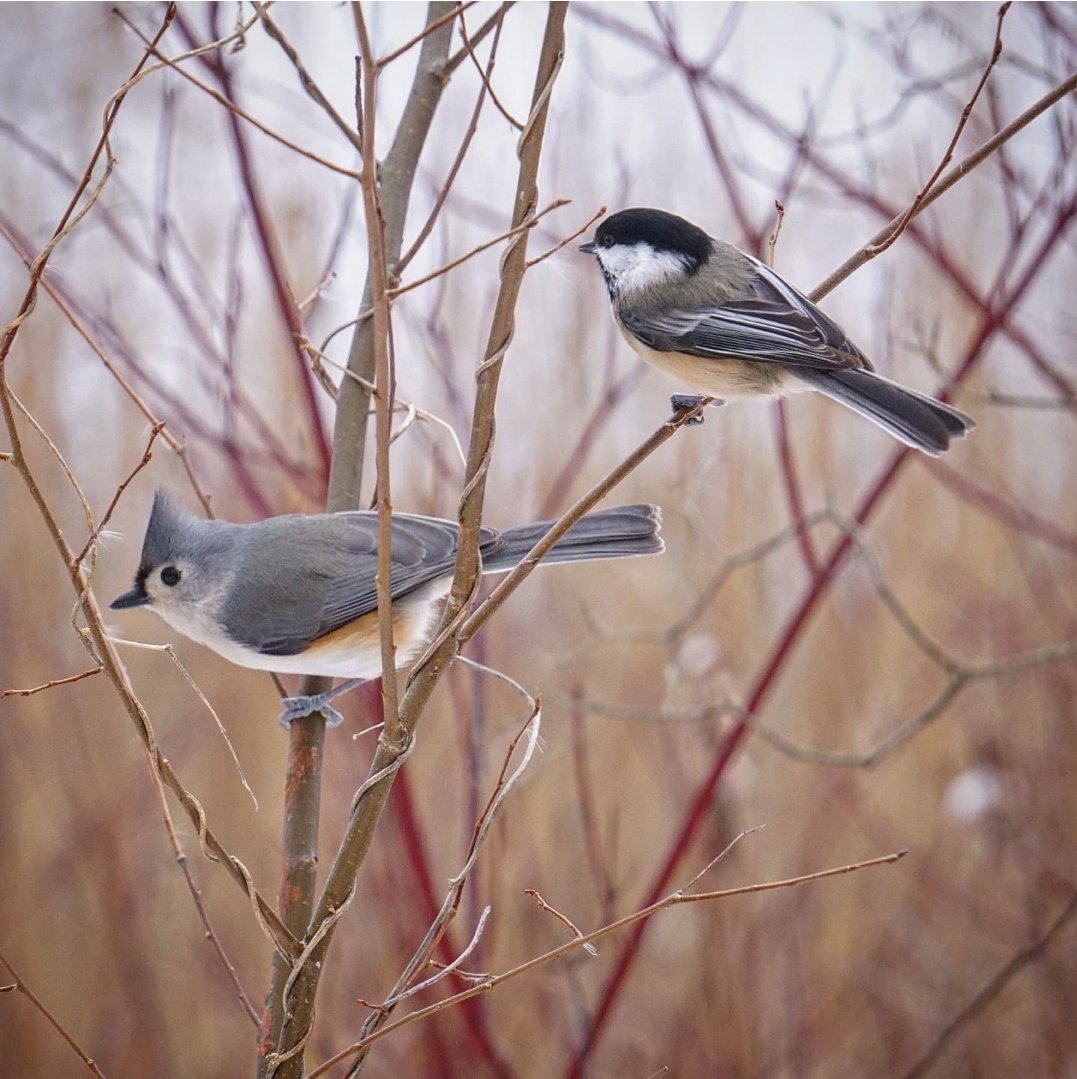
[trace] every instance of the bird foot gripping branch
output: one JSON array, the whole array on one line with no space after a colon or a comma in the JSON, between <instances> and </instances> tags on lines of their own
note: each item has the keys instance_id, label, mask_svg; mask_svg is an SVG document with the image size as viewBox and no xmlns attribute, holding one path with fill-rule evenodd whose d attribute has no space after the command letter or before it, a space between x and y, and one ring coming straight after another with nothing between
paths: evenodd
<instances>
[{"instance_id":1,"label":"bird foot gripping branch","mask_svg":"<svg viewBox=\"0 0 1077 1079\"><path fill-rule=\"evenodd\" d=\"M319 713L325 717L327 726L332 728L340 725L343 721L343 715L329 703L334 699L364 683L362 679L351 679L323 693L314 695L299 695L282 699L282 710L279 720L280 725L286 732L294 721Z\"/></svg>"},{"instance_id":2,"label":"bird foot gripping branch","mask_svg":"<svg viewBox=\"0 0 1077 1079\"><path fill-rule=\"evenodd\" d=\"M705 400L704 395L694 394L677 393L670 396L670 406L673 413L678 413L699 407ZM701 412L696 416L691 418L686 425L698 425L704 423L705 415ZM726 402L721 399L711 399L708 403L710 407L722 407Z\"/></svg>"}]
</instances>

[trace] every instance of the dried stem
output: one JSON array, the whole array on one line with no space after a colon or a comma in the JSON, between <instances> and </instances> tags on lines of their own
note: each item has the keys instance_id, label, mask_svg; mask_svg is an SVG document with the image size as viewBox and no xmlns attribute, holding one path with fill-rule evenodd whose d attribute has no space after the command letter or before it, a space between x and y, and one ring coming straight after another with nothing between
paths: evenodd
<instances>
[{"instance_id":1,"label":"dried stem","mask_svg":"<svg viewBox=\"0 0 1077 1079\"><path fill-rule=\"evenodd\" d=\"M165 757L161 754L148 716L131 685L125 669L105 631L101 613L89 588L89 578L79 565L25 455L14 411L17 406L6 376L6 361L19 331L36 304L37 291L49 257L89 207L75 213L103 153L107 155L109 135L129 87L138 76L176 13L170 4L161 27L139 61L131 78L110 102L101 135L75 191L50 240L31 264L29 285L18 312L0 337L0 405L12 450L12 460L66 568L86 622L85 635L96 657L116 690L148 754L153 769L173 791L197 829L203 853L212 860L219 861L250 898L256 920L277 948L295 955L297 942L255 887L245 866L224 847L207 825L201 804L183 785ZM92 205L101 190L100 184L88 203ZM75 483L76 492L84 505L87 501ZM73 474L64 463L65 472L73 481Z\"/></svg>"},{"instance_id":2,"label":"dried stem","mask_svg":"<svg viewBox=\"0 0 1077 1079\"><path fill-rule=\"evenodd\" d=\"M0 699L11 697L28 697L48 689L81 681L102 672L103 668L98 665L74 675L55 679L34 687L25 689L8 689L0 692Z\"/></svg>"},{"instance_id":3,"label":"dried stem","mask_svg":"<svg viewBox=\"0 0 1077 1079\"><path fill-rule=\"evenodd\" d=\"M1054 937L1072 920L1077 911L1077 892L1074 892L1059 914L1037 940L1013 956L955 1017L939 1035L932 1045L905 1075L904 1079L919 1079L930 1072L956 1036L972 1022L995 1000L1017 975L1033 963L1042 958Z\"/></svg>"},{"instance_id":4,"label":"dried stem","mask_svg":"<svg viewBox=\"0 0 1077 1079\"><path fill-rule=\"evenodd\" d=\"M800 886L823 879L879 866L893 864L902 859L909 852L902 850L887 855L787 879L716 891L690 893L682 888L647 906L590 933L577 936L561 945L497 975L490 975L475 986L423 1008L386 1025L363 1041L343 1050L308 1073L308 1079L324 1074L331 1067L361 1052L374 1042L405 1026L443 1011L477 995L488 992L506 982L547 964L579 948L584 948L605 937L631 926L645 922L659 912L685 903L712 902L737 896ZM697 875L686 888L699 879Z\"/></svg>"},{"instance_id":5,"label":"dried stem","mask_svg":"<svg viewBox=\"0 0 1077 1079\"><path fill-rule=\"evenodd\" d=\"M294 1050L307 1040L313 1016L313 1005L323 961L337 913L351 900L357 871L367 853L399 765L400 743L409 746L417 721L442 668L440 663L426 665L420 688L411 683L400 708L402 740L395 746L382 738L370 768L370 778L355 803L345 833L313 915L308 939L317 943L304 954L304 962L288 976L294 990L288 995L288 1015L280 1041L279 1055L270 1064L271 1071L283 1076L299 1076L302 1056ZM500 362L511 337L512 315L524 270L528 232L524 229L514 239L502 263L502 285L492 321L491 342L479 371L474 424L469 454L468 477L461 513L460 555L446 619L454 620L478 578L477 550L483 483L493 436L493 408ZM520 144L521 165L512 223L516 228L534 213L537 200L537 173L550 90L560 65L566 4L555 3L550 7L538 70L532 112ZM390 262L399 251L399 242L391 246L393 211L389 196L400 199L387 177L389 158L382 170L383 211L385 215ZM356 338L369 337L370 320L360 324ZM373 292L368 286L362 309L372 306ZM439 37L439 31L424 40L424 49ZM357 383L346 378L340 392ZM356 371L369 380L369 372Z\"/></svg>"},{"instance_id":6,"label":"dried stem","mask_svg":"<svg viewBox=\"0 0 1077 1079\"><path fill-rule=\"evenodd\" d=\"M360 47L361 68L362 136L364 168L361 182L368 239L368 279L372 295L375 380L375 445L376 505L378 513L378 558L376 582L382 667L381 685L384 729L382 736L398 754L407 746L399 726L395 652L393 633L391 584L392 564L392 510L390 472L391 421L395 388L395 377L390 346L391 331L385 244L385 224L380 205L375 150L377 68L361 5L353 6Z\"/></svg>"},{"instance_id":7,"label":"dried stem","mask_svg":"<svg viewBox=\"0 0 1077 1079\"><path fill-rule=\"evenodd\" d=\"M79 1045L63 1025L31 989L2 952L0 952L0 962L14 980L14 984L10 986L0 986L0 992L16 990L23 995L52 1026L79 1057L89 1073L101 1079L106 1079L95 1062Z\"/></svg>"}]
</instances>

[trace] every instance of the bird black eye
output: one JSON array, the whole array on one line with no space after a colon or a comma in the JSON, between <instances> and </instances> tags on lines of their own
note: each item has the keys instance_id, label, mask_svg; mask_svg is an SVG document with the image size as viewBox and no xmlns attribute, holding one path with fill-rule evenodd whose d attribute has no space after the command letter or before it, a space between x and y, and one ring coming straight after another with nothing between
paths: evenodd
<instances>
[{"instance_id":1,"label":"bird black eye","mask_svg":"<svg viewBox=\"0 0 1077 1079\"><path fill-rule=\"evenodd\" d=\"M610 235L604 235L599 242L601 247L607 248L612 247L614 243L614 238Z\"/></svg>"},{"instance_id":2,"label":"bird black eye","mask_svg":"<svg viewBox=\"0 0 1077 1079\"><path fill-rule=\"evenodd\" d=\"M176 585L181 579L181 572L175 566L169 565L163 568L160 573L161 581L167 586L171 587Z\"/></svg>"}]
</instances>

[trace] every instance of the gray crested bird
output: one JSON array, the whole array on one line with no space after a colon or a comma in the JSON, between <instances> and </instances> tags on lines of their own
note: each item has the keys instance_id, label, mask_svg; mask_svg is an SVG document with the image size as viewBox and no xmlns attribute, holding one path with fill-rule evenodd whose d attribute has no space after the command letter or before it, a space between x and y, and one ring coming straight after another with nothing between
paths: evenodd
<instances>
[{"instance_id":1,"label":"gray crested bird","mask_svg":"<svg viewBox=\"0 0 1077 1079\"><path fill-rule=\"evenodd\" d=\"M113 609L148 607L174 629L240 666L264 670L348 679L323 695L286 698L281 725L321 710L332 726L341 718L328 704L336 696L382 673L377 585L379 523L377 512L277 516L249 525L193 517L159 490L152 506L133 587L110 603ZM395 513L392 518L390 590L397 664L402 667L421 652L430 639L439 600L449 592L455 566L459 527L454 521ZM598 511L581 518L548 552L543 562L559 563L662 553L660 510L641 503ZM482 527L479 547L484 574L512 570L550 529L550 521L500 531Z\"/></svg>"}]
</instances>

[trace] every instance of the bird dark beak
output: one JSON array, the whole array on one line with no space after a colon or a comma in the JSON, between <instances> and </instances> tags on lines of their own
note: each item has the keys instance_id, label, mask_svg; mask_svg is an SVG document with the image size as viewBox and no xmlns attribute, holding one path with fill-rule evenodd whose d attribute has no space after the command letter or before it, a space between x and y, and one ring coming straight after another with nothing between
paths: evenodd
<instances>
[{"instance_id":1,"label":"bird dark beak","mask_svg":"<svg viewBox=\"0 0 1077 1079\"><path fill-rule=\"evenodd\" d=\"M594 241L589 241L579 246L578 250L588 254L594 253L596 249Z\"/></svg>"},{"instance_id":2,"label":"bird dark beak","mask_svg":"<svg viewBox=\"0 0 1077 1079\"><path fill-rule=\"evenodd\" d=\"M114 599L109 605L111 609L126 609L147 605L151 600L142 583L137 583L133 588Z\"/></svg>"}]
</instances>

